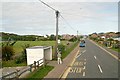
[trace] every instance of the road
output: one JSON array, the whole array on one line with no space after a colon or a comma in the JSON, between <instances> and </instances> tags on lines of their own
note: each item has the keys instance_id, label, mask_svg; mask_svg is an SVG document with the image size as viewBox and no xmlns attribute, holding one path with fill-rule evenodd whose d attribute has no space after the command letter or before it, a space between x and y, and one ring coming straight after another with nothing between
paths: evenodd
<instances>
[{"instance_id":1,"label":"road","mask_svg":"<svg viewBox=\"0 0 120 80\"><path fill-rule=\"evenodd\" d=\"M74 62L70 68L66 77L67 78L118 78L118 63L120 62L108 53L96 45L91 41L90 40L86 40L86 47L80 48L80 51L76 58Z\"/></svg>"}]
</instances>

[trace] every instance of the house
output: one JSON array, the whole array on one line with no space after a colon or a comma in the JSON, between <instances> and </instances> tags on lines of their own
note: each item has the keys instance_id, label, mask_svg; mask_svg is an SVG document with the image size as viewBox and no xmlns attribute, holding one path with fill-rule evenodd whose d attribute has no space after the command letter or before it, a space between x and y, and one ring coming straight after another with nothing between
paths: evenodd
<instances>
[{"instance_id":1,"label":"house","mask_svg":"<svg viewBox=\"0 0 120 80\"><path fill-rule=\"evenodd\" d=\"M69 40L71 40L69 39L76 37L74 35L64 34L62 35L62 39Z\"/></svg>"},{"instance_id":2,"label":"house","mask_svg":"<svg viewBox=\"0 0 120 80\"><path fill-rule=\"evenodd\" d=\"M94 34L91 34L92 39L93 38L97 38L98 37L97 33L92 33Z\"/></svg>"},{"instance_id":3,"label":"house","mask_svg":"<svg viewBox=\"0 0 120 80\"><path fill-rule=\"evenodd\" d=\"M106 38L116 38L118 35L114 32L110 32L106 33Z\"/></svg>"}]
</instances>

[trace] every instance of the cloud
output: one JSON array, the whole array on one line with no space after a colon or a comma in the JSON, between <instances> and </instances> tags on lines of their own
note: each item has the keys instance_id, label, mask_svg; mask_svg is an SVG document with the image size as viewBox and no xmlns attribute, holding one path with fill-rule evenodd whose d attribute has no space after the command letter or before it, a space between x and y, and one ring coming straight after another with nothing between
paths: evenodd
<instances>
[{"instance_id":1,"label":"cloud","mask_svg":"<svg viewBox=\"0 0 120 80\"><path fill-rule=\"evenodd\" d=\"M43 0L41 1L50 2L119 2L119 0ZM40 0L0 0L3 2L38 2Z\"/></svg>"},{"instance_id":2,"label":"cloud","mask_svg":"<svg viewBox=\"0 0 120 80\"><path fill-rule=\"evenodd\" d=\"M69 3L64 2L58 3L60 2L54 2L50 3L47 3L51 6L60 11L61 14L67 21L75 30L72 30L69 25L67 25L65 21L60 17L59 20L59 29L60 33L67 33L76 34L77 29L83 33L94 32L95 31L107 31L109 27L110 28L114 30L114 31L117 30L117 18L118 14L117 10L117 3L115 2L94 2L88 3L90 2L73 2L72 4L68 2ZM41 3L35 2L6 2L2 4L2 14L3 12L2 18L2 22L4 30L4 31L9 32L13 32L21 34L33 34L31 33L38 34L46 34L55 33L55 12L46 6ZM106 27L108 28L105 28Z\"/></svg>"}]
</instances>

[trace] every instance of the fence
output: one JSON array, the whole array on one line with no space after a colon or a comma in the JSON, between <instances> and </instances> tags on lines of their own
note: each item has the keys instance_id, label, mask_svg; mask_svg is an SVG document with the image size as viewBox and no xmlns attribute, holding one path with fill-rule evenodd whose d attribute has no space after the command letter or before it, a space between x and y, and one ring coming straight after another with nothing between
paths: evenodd
<instances>
[{"instance_id":1,"label":"fence","mask_svg":"<svg viewBox=\"0 0 120 80\"><path fill-rule=\"evenodd\" d=\"M41 59L37 61L34 61L34 63L30 65L26 68L21 70L16 69L16 70L12 72L2 76L0 79L1 80L2 79L6 79L7 77L7 79L11 78L15 79L13 78L18 78L23 74L28 71L32 72L33 71L37 69L37 68L43 66L41 65L45 66L45 62L44 59Z\"/></svg>"}]
</instances>

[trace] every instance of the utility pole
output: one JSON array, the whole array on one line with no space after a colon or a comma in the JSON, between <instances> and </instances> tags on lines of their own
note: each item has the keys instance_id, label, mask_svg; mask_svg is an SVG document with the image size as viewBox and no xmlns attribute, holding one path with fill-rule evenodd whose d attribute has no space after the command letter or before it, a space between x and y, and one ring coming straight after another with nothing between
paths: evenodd
<instances>
[{"instance_id":1,"label":"utility pole","mask_svg":"<svg viewBox=\"0 0 120 80\"><path fill-rule=\"evenodd\" d=\"M51 9L55 11L56 17L56 36L55 49L54 58L57 59L57 54L58 42L58 22L59 14L60 12L49 5L44 2L40 0L39 1Z\"/></svg>"},{"instance_id":2,"label":"utility pole","mask_svg":"<svg viewBox=\"0 0 120 80\"><path fill-rule=\"evenodd\" d=\"M55 51L54 58L57 59L57 54L58 42L58 21L59 15L59 11L54 12L56 13L56 38Z\"/></svg>"},{"instance_id":3,"label":"utility pole","mask_svg":"<svg viewBox=\"0 0 120 80\"><path fill-rule=\"evenodd\" d=\"M77 41L78 39L78 29L77 31Z\"/></svg>"}]
</instances>

